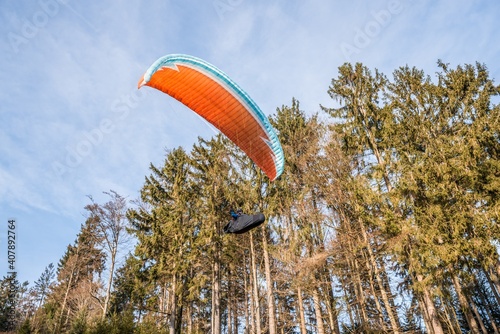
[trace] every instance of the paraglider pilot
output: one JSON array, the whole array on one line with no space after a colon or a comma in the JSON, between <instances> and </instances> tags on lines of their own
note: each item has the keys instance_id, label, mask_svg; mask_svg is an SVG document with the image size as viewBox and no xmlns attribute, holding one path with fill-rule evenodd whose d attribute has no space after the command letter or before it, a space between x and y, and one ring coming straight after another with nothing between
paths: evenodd
<instances>
[{"instance_id":1,"label":"paraglider pilot","mask_svg":"<svg viewBox=\"0 0 500 334\"><path fill-rule=\"evenodd\" d=\"M231 221L224 227L224 232L227 233L241 234L261 225L265 220L265 216L261 213L257 213L253 215L248 215L243 213L241 209L240 209L235 212L231 209L230 213L232 217Z\"/></svg>"}]
</instances>

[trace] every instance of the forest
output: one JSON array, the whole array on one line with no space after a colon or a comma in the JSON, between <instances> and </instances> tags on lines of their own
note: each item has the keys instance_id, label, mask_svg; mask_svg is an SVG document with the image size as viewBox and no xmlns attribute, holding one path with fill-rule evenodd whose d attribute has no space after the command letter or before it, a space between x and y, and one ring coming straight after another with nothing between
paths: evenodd
<instances>
[{"instance_id":1,"label":"forest","mask_svg":"<svg viewBox=\"0 0 500 334\"><path fill-rule=\"evenodd\" d=\"M93 334L136 333L320 334L375 333L500 333L499 197L500 193L500 86L496 84L483 63L452 66L438 60L436 73L431 75L411 66L400 67L387 75L358 63L341 65L327 90L332 106L320 106L316 112L303 111L296 99L276 109L270 120L277 132L285 154L284 173L272 183L237 147L221 135L200 139L189 149L178 147L167 152L162 166L151 165L138 199L128 199L112 190L105 190L109 200L99 204L90 197L78 235L57 264L49 264L36 282L19 282L15 276L3 277L0 283L0 332ZM261 212L268 218L263 225L243 235L223 234L231 208L240 208L246 213Z\"/></svg>"}]
</instances>

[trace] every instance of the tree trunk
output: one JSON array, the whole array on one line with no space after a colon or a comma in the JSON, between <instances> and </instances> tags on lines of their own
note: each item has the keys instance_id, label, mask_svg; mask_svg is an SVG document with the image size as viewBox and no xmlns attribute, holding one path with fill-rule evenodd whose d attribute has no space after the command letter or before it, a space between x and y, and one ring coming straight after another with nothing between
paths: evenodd
<instances>
[{"instance_id":1,"label":"tree trunk","mask_svg":"<svg viewBox=\"0 0 500 334\"><path fill-rule=\"evenodd\" d=\"M228 270L227 287L227 332L228 334L232 334L233 332L233 317L232 319L233 313L233 291L231 277L231 272L232 271Z\"/></svg>"},{"instance_id":2,"label":"tree trunk","mask_svg":"<svg viewBox=\"0 0 500 334\"><path fill-rule=\"evenodd\" d=\"M481 291L480 296L482 303L482 304L486 306L484 307L487 313L489 320L490 323L493 330L494 334L499 334L498 328L495 322L495 317L491 314L490 307L493 305L488 305L488 303L483 292L484 291Z\"/></svg>"},{"instance_id":3,"label":"tree trunk","mask_svg":"<svg viewBox=\"0 0 500 334\"><path fill-rule=\"evenodd\" d=\"M395 322L398 328L401 328L401 324L396 309L397 309L396 305L394 301L393 294L390 287L389 275L387 273L383 259L380 262L380 268L382 284L384 291L387 295L389 304L388 307L393 311Z\"/></svg>"},{"instance_id":4,"label":"tree trunk","mask_svg":"<svg viewBox=\"0 0 500 334\"><path fill-rule=\"evenodd\" d=\"M271 276L271 271L268 251L267 236L267 231L265 227L262 230L263 253L264 255L265 270L267 290L268 312L269 334L276 334L275 311L275 302L273 290L273 282Z\"/></svg>"},{"instance_id":5,"label":"tree trunk","mask_svg":"<svg viewBox=\"0 0 500 334\"><path fill-rule=\"evenodd\" d=\"M232 307L232 311L233 317L232 315L233 325L233 333L231 334L236 334L239 332L238 309L238 302L235 296L235 292L233 291Z\"/></svg>"},{"instance_id":6,"label":"tree trunk","mask_svg":"<svg viewBox=\"0 0 500 334\"><path fill-rule=\"evenodd\" d=\"M452 319L450 315L449 309L448 305L444 305L443 310L446 318L446 322L450 331L450 334L457 334L455 323Z\"/></svg>"},{"instance_id":7,"label":"tree trunk","mask_svg":"<svg viewBox=\"0 0 500 334\"><path fill-rule=\"evenodd\" d=\"M428 320L426 324L428 330L434 334L444 334L441 324L439 320L438 315L433 302L430 296L428 288L424 286L422 297L423 306L423 310L427 316ZM417 273L416 278L418 282L423 282L423 276Z\"/></svg>"},{"instance_id":8,"label":"tree trunk","mask_svg":"<svg viewBox=\"0 0 500 334\"><path fill-rule=\"evenodd\" d=\"M186 329L186 334L192 334L193 332L193 320L192 316L193 312L193 307L192 302L189 302L187 305L187 317L186 322L187 320Z\"/></svg>"},{"instance_id":9,"label":"tree trunk","mask_svg":"<svg viewBox=\"0 0 500 334\"><path fill-rule=\"evenodd\" d=\"M256 334L262 334L261 325L259 299L258 285L257 274L256 259L254 247L253 232L250 232L251 264L252 277L253 293L253 304L255 325L255 330Z\"/></svg>"},{"instance_id":10,"label":"tree trunk","mask_svg":"<svg viewBox=\"0 0 500 334\"><path fill-rule=\"evenodd\" d=\"M475 315L481 329L482 333L486 334L488 333L486 329L483 321L481 315L480 315L474 302L470 297L469 299L469 303L473 312Z\"/></svg>"},{"instance_id":11,"label":"tree trunk","mask_svg":"<svg viewBox=\"0 0 500 334\"><path fill-rule=\"evenodd\" d=\"M177 293L176 295L177 283L176 276L174 275L172 279L172 289L170 301L170 305L169 328L169 333L171 334L175 334L175 327L177 311Z\"/></svg>"},{"instance_id":12,"label":"tree trunk","mask_svg":"<svg viewBox=\"0 0 500 334\"><path fill-rule=\"evenodd\" d=\"M379 325L382 330L382 331L386 332L387 330L384 319L384 313L382 309L382 305L380 304L379 297L373 282L372 273L370 273L369 276L369 281L371 293L372 294L375 305L377 312L377 317Z\"/></svg>"},{"instance_id":13,"label":"tree trunk","mask_svg":"<svg viewBox=\"0 0 500 334\"><path fill-rule=\"evenodd\" d=\"M317 288L313 288L313 297L315 313L317 326L317 334L325 334L324 325L322 315L321 304L318 291Z\"/></svg>"},{"instance_id":14,"label":"tree trunk","mask_svg":"<svg viewBox=\"0 0 500 334\"><path fill-rule=\"evenodd\" d=\"M301 334L307 334L306 326L305 322L304 303L303 305L302 291L300 287L301 286L297 287L297 296L298 296L297 300L299 312L300 328L300 330Z\"/></svg>"},{"instance_id":15,"label":"tree trunk","mask_svg":"<svg viewBox=\"0 0 500 334\"><path fill-rule=\"evenodd\" d=\"M359 222L363 238L369 257L370 267L376 279L380 294L386 310L392 329L393 334L399 334L399 322L391 307L384 285L382 281L380 272L378 266L377 262L373 253L370 242L369 242L365 228L362 222ZM374 295L376 300L377 300L376 295Z\"/></svg>"},{"instance_id":16,"label":"tree trunk","mask_svg":"<svg viewBox=\"0 0 500 334\"><path fill-rule=\"evenodd\" d=\"M245 318L245 334L251 333L250 332L251 324L250 320L250 316L252 317L253 320L253 310L250 315L248 311L249 307L252 310L251 301L250 302L249 297L251 293L249 290L249 285L247 279L248 276L247 273L248 272L246 268L247 261L246 260L246 256L244 256L244 261L243 261L245 268L244 267L245 273L243 278L244 280L244 284L245 304L244 308Z\"/></svg>"},{"instance_id":17,"label":"tree trunk","mask_svg":"<svg viewBox=\"0 0 500 334\"><path fill-rule=\"evenodd\" d=\"M111 290L113 281L115 264L116 260L116 255L117 251L116 248L111 250L111 262L109 272L109 278L107 286L105 299L102 317L103 320L106 317L109 305L109 302L111 294Z\"/></svg>"},{"instance_id":18,"label":"tree trunk","mask_svg":"<svg viewBox=\"0 0 500 334\"><path fill-rule=\"evenodd\" d=\"M236 290L232 278L232 271L228 271L228 293L227 302L228 306L227 315L227 334L233 334L238 332L238 314L237 312L238 306L236 298Z\"/></svg>"},{"instance_id":19,"label":"tree trunk","mask_svg":"<svg viewBox=\"0 0 500 334\"><path fill-rule=\"evenodd\" d=\"M368 324L368 318L366 312L366 305L364 293L362 284L361 279L359 273L360 271L356 257L351 260L347 260L352 263L349 267L353 269L352 271L353 273L354 279L355 293L357 309L359 316L361 324Z\"/></svg>"},{"instance_id":20,"label":"tree trunk","mask_svg":"<svg viewBox=\"0 0 500 334\"><path fill-rule=\"evenodd\" d=\"M499 334L499 331L495 321L495 317L493 316L487 306L486 309L489 318L490 324L493 329L493 333L495 334Z\"/></svg>"},{"instance_id":21,"label":"tree trunk","mask_svg":"<svg viewBox=\"0 0 500 334\"><path fill-rule=\"evenodd\" d=\"M71 286L73 275L71 275L65 293L61 308L61 312L59 318L56 328L56 332L59 330L62 324L63 315L65 310L66 305L68 296Z\"/></svg>"},{"instance_id":22,"label":"tree trunk","mask_svg":"<svg viewBox=\"0 0 500 334\"><path fill-rule=\"evenodd\" d=\"M367 252L362 251L364 261L365 265L368 275L368 279L370 286L371 293L373 297L377 311L377 317L380 328L385 332L386 328L383 316L384 315L381 304L380 304L378 295L374 285L373 278L374 275L373 270L373 266L374 266L372 257L367 258ZM366 239L364 244L365 248L370 247L366 243Z\"/></svg>"},{"instance_id":23,"label":"tree trunk","mask_svg":"<svg viewBox=\"0 0 500 334\"><path fill-rule=\"evenodd\" d=\"M494 270L492 270L492 274L493 273L495 278L494 282L498 293L500 294L500 261L497 261L495 267L494 265Z\"/></svg>"},{"instance_id":24,"label":"tree trunk","mask_svg":"<svg viewBox=\"0 0 500 334\"><path fill-rule=\"evenodd\" d=\"M497 275L494 271L495 270L490 270L488 271L484 270L485 275L487 278L490 285L491 290L492 290L498 305L500 305L500 284L499 279Z\"/></svg>"},{"instance_id":25,"label":"tree trunk","mask_svg":"<svg viewBox=\"0 0 500 334\"><path fill-rule=\"evenodd\" d=\"M325 269L323 276L325 277L325 281L329 284L324 288L328 290L327 297L327 301L326 303L329 321L330 327L334 334L340 334L340 329L338 321L337 311L335 307L335 299L332 287L333 285L330 273Z\"/></svg>"},{"instance_id":26,"label":"tree trunk","mask_svg":"<svg viewBox=\"0 0 500 334\"><path fill-rule=\"evenodd\" d=\"M213 270L212 285L212 320L211 322L212 334L221 334L221 326L220 303L220 253L219 255L220 249L218 243L215 243L214 256Z\"/></svg>"},{"instance_id":27,"label":"tree trunk","mask_svg":"<svg viewBox=\"0 0 500 334\"><path fill-rule=\"evenodd\" d=\"M459 281L457 276L456 275L452 277L453 284L455 288L461 308L466 317L467 322L472 333L475 334L479 334L480 332L479 327L472 313L466 297L463 292Z\"/></svg>"},{"instance_id":28,"label":"tree trunk","mask_svg":"<svg viewBox=\"0 0 500 334\"><path fill-rule=\"evenodd\" d=\"M343 293L344 291L344 299L346 303L346 310L349 317L350 323L353 324L355 323L353 312L351 305L351 304L349 301L349 293L350 289L349 289L347 284L345 283L345 279L344 279L341 274L339 278L342 288Z\"/></svg>"},{"instance_id":29,"label":"tree trunk","mask_svg":"<svg viewBox=\"0 0 500 334\"><path fill-rule=\"evenodd\" d=\"M182 296L181 299L179 302L180 305L178 305L177 310L176 320L175 327L175 334L181 334L182 328L182 323L183 313L184 305L183 307Z\"/></svg>"},{"instance_id":30,"label":"tree trunk","mask_svg":"<svg viewBox=\"0 0 500 334\"><path fill-rule=\"evenodd\" d=\"M63 316L67 302L68 297L73 283L73 279L76 268L78 263L79 249L77 249L77 254L76 252L77 259L75 262L74 266L72 268L69 281L68 280L68 285L65 292L64 298L62 303L61 312L59 319L56 325L56 330L54 331L58 332L61 328ZM78 277L79 275L77 273L76 281L78 281Z\"/></svg>"},{"instance_id":31,"label":"tree trunk","mask_svg":"<svg viewBox=\"0 0 500 334\"><path fill-rule=\"evenodd\" d=\"M164 314L170 314L169 308L171 303L171 296L168 290L168 288L167 284L161 284L160 291L158 299L158 310ZM168 318L165 323L166 323L167 327L169 323L169 319Z\"/></svg>"},{"instance_id":32,"label":"tree trunk","mask_svg":"<svg viewBox=\"0 0 500 334\"><path fill-rule=\"evenodd\" d=\"M425 306L425 302L423 296L418 296L417 298L418 302L418 306L422 314L423 320L428 333L431 334L435 334L433 327L432 321L427 309Z\"/></svg>"},{"instance_id":33,"label":"tree trunk","mask_svg":"<svg viewBox=\"0 0 500 334\"><path fill-rule=\"evenodd\" d=\"M484 310L486 311L490 325L491 325L494 334L499 334L498 329L495 322L495 318L491 313L491 311L495 306L487 300L487 293L484 288L482 284L479 283L476 278L476 284L480 287L479 291L477 295L478 295L481 301L481 304L484 305ZM483 273L486 277L490 286L490 288L493 292L494 295L495 293L495 288L491 285L491 281L487 271L483 269ZM498 300L496 300L497 302L497 306L498 304ZM496 295L495 298L497 297Z\"/></svg>"}]
</instances>

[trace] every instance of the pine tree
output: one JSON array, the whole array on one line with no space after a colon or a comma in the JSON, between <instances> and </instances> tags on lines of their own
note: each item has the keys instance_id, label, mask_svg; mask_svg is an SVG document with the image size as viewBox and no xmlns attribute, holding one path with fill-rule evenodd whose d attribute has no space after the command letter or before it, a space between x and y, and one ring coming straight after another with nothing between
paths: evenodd
<instances>
[{"instance_id":1,"label":"pine tree","mask_svg":"<svg viewBox=\"0 0 500 334\"><path fill-rule=\"evenodd\" d=\"M214 139L207 141L200 139L198 144L194 146L191 155L193 163L193 181L196 185L198 217L204 223L199 236L207 241L206 258L212 264L211 273L212 278L211 289L211 327L213 333L221 333L221 297L222 289L221 280L222 264L221 260L222 256L221 248L222 244L221 232L230 211L230 199L232 195L233 179L237 174L232 167L232 160L227 148L227 140L220 135Z\"/></svg>"},{"instance_id":2,"label":"pine tree","mask_svg":"<svg viewBox=\"0 0 500 334\"><path fill-rule=\"evenodd\" d=\"M293 283L299 311L300 329L303 333L306 329L305 312L313 311L317 332L323 333L329 331L336 333L340 332L337 316L336 303L331 285L332 277L325 260L328 255L330 229L325 214L326 204L323 184L329 184L329 176L326 170L324 151L326 129L319 121L316 114L308 118L300 109L299 102L293 99L291 107L279 108L276 117L271 120L278 131L287 159L283 175L270 185L270 194L267 198L269 204L278 215L276 230L278 236L276 254L290 271L288 279Z\"/></svg>"},{"instance_id":3,"label":"pine tree","mask_svg":"<svg viewBox=\"0 0 500 334\"><path fill-rule=\"evenodd\" d=\"M97 228L97 219L89 218L82 226L74 245L68 245L66 252L59 262L57 270L57 276L55 284L46 298L46 302L44 306L44 316L46 323L41 327L48 327L48 331L63 332L73 326L82 326L91 319L97 318L102 312L101 306L98 302L100 287L99 278L104 268L105 256L100 246L101 242Z\"/></svg>"},{"instance_id":4,"label":"pine tree","mask_svg":"<svg viewBox=\"0 0 500 334\"><path fill-rule=\"evenodd\" d=\"M22 287L17 278L17 274L15 273L3 277L0 281L0 331L4 331L6 332L15 330L21 319L21 316L19 308Z\"/></svg>"},{"instance_id":5,"label":"pine tree","mask_svg":"<svg viewBox=\"0 0 500 334\"><path fill-rule=\"evenodd\" d=\"M360 241L364 243L367 251L364 255L367 268L374 271L368 274L375 279L369 284L373 294L373 301L379 315L387 314L387 321L393 333L398 333L400 327L397 314L393 307L391 300L392 291L388 290L389 284L383 284L384 270L384 255L375 251L382 246L386 241L378 236L381 232L389 236L399 233L399 227L398 220L401 215L401 211L398 206L398 199L394 197L394 180L396 176L393 166L393 149L391 141L394 129L394 116L383 99L387 84L387 78L376 70L374 75L365 67L360 64L355 65L345 64L339 68L339 78L333 80L329 92L330 96L341 104L339 108L324 108L331 116L343 120L334 126L334 130L340 134L344 151L347 155L354 158L359 178L364 180L370 187L364 187L358 192L361 196L360 206L361 210L356 210L354 219L359 222L357 230L360 235ZM379 318L380 325L384 326L386 319ZM368 238L367 232L373 236ZM386 219L389 214L393 216Z\"/></svg>"},{"instance_id":6,"label":"pine tree","mask_svg":"<svg viewBox=\"0 0 500 334\"><path fill-rule=\"evenodd\" d=\"M421 313L428 329L436 333L442 333L444 325L439 319L448 318L450 305L463 311L469 328L475 331L486 327L472 294L468 294L475 275L464 274L464 268L497 268L497 253L491 242L496 239L496 228L492 225L499 215L489 209L497 203L496 191L491 192L491 185L497 183L495 137L498 143L498 107L491 104L490 97L498 94L498 87L494 86L484 66L478 64L450 69L447 64L438 63L442 70L435 84L421 71L404 67L394 72L394 81L390 81L376 71L374 76L359 63L354 67L347 64L340 68L340 77L332 81L330 95L341 103L341 107L324 110L342 120L334 127L341 135L345 152L357 158L357 178L366 178L368 186L361 194L361 217L364 224L359 227L383 233L368 244L385 246L400 264L401 274L411 292L418 297ZM450 288L454 290L460 305L439 293ZM389 312L392 307L391 300L382 293L384 308ZM385 274L380 275L374 272L381 293ZM372 268L382 267L385 263L377 258ZM392 316L388 313L392 328L399 327ZM489 269L495 282L495 269ZM488 172L483 168L488 164Z\"/></svg>"},{"instance_id":7,"label":"pine tree","mask_svg":"<svg viewBox=\"0 0 500 334\"><path fill-rule=\"evenodd\" d=\"M53 263L51 263L46 267L45 267L44 271L39 278L34 284L34 290L37 296L38 308L42 305L47 295L48 294L53 283L56 275L55 270Z\"/></svg>"},{"instance_id":8,"label":"pine tree","mask_svg":"<svg viewBox=\"0 0 500 334\"><path fill-rule=\"evenodd\" d=\"M498 126L498 118L489 100L498 90L489 78L485 67L479 64L462 66L452 71L447 64L439 63L442 72L438 74L438 84L433 83L419 71L405 67L395 72L396 81L390 89L395 110L400 117L398 124L399 139L397 152L401 169L400 190L410 207L409 224L419 229L413 229L413 241L409 248L414 257L408 260L421 275L431 275L436 282L451 281L470 328L476 332L482 321L479 315L472 316L471 308L476 308L471 299L467 300L461 285L468 286L472 276L463 275L463 269L471 265L486 268L494 265L498 254L491 243L494 234L491 228L493 220L489 213L489 202L481 191L495 178L484 178L483 164L490 159L487 143L491 141ZM488 173L496 171L490 168Z\"/></svg>"},{"instance_id":9,"label":"pine tree","mask_svg":"<svg viewBox=\"0 0 500 334\"><path fill-rule=\"evenodd\" d=\"M192 178L197 177L207 178L203 171L198 176L194 176L193 158L188 155L183 149L176 149L169 153L162 168L151 166L153 174L146 179L146 183L141 193L141 199L144 204L140 209L129 211L129 217L134 227L134 232L138 239L135 255L147 261L146 266L147 279L155 281L157 288L165 291L166 302L159 301L159 311L169 315L168 322L171 333L176 333L180 331L183 324L183 311L187 304L192 305L193 300L200 298L199 294L203 292L204 286L212 270L206 267L207 256L213 256L214 245L221 246L216 242L215 223L210 217L221 213L215 209L218 205L214 203L211 211L207 210L206 196L216 196L204 191L200 188L194 189ZM201 157L199 161L206 163ZM194 272L193 267L198 269ZM200 150L205 149L200 146Z\"/></svg>"},{"instance_id":10,"label":"pine tree","mask_svg":"<svg viewBox=\"0 0 500 334\"><path fill-rule=\"evenodd\" d=\"M113 283L113 289L110 304L110 312L113 314L121 314L130 312L138 314L138 319L146 310L146 296L144 284L141 282L146 280L142 277L144 274L141 270L145 262L130 253L121 267L117 269L116 277Z\"/></svg>"}]
</instances>

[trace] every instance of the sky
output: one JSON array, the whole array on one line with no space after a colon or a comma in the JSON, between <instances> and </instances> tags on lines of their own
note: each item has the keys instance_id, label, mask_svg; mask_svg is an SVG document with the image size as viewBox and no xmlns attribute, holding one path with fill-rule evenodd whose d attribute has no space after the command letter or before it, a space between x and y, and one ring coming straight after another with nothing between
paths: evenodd
<instances>
[{"instance_id":1,"label":"sky","mask_svg":"<svg viewBox=\"0 0 500 334\"><path fill-rule=\"evenodd\" d=\"M398 67L408 65L423 70L432 77L438 70L438 59L453 66L478 62L485 64L498 85L500 78L500 2L496 0L364 0L251 0L210 0L206 1L136 0L79 1L71 0L1 0L0 8L0 277L8 272L7 232L9 219L16 219L16 271L20 280L33 283L50 263L57 264L69 244L73 243L86 217L84 206L90 203L89 196L99 203L109 200L103 192L114 190L131 201L138 198L151 163L160 166L167 151L181 146L189 151L199 136L209 138L216 133L213 127L175 100L148 87L137 89L137 83L148 67L161 56L176 53L192 55L208 61L226 73L252 97L266 115L273 115L280 106L287 105L295 98L306 113L321 113L321 106L334 106L327 93L331 80L338 76L338 67L347 62L361 62L372 70L377 69L389 76Z\"/></svg>"}]
</instances>

